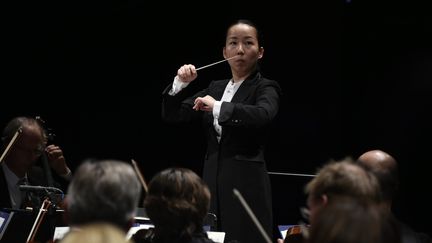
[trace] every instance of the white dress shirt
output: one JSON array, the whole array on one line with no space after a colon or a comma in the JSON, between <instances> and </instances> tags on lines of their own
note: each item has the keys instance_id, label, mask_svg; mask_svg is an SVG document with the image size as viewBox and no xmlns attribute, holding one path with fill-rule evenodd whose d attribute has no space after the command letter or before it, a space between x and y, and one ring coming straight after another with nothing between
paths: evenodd
<instances>
[{"instance_id":1,"label":"white dress shirt","mask_svg":"<svg viewBox=\"0 0 432 243\"><path fill-rule=\"evenodd\" d=\"M222 133L222 128L219 124L218 120L222 104L222 102L231 102L232 99L235 94L243 82L244 80L234 83L232 79L228 82L228 83L224 91L224 93L220 101L215 101L212 112L213 114L214 120L213 124L218 135L217 138L220 142L220 138Z\"/></svg>"},{"instance_id":2,"label":"white dress shirt","mask_svg":"<svg viewBox=\"0 0 432 243\"><path fill-rule=\"evenodd\" d=\"M212 115L213 113L214 120L213 124L218 135L217 138L219 142L222 132L222 127L219 125L218 120L222 104L222 102L230 102L237 91L243 82L244 80L236 82L235 82L231 79L225 88L224 93L220 101L215 101L213 108ZM175 95L188 85L190 83L185 83L180 81L177 75L174 79L173 85L171 90L169 91L169 95L175 96L173 95Z\"/></svg>"}]
</instances>

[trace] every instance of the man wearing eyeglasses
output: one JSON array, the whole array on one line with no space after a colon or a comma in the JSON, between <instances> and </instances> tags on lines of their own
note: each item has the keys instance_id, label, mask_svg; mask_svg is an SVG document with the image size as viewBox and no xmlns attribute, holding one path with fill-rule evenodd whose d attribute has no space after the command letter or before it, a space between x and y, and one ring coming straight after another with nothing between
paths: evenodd
<instances>
[{"instance_id":1,"label":"man wearing eyeglasses","mask_svg":"<svg viewBox=\"0 0 432 243\"><path fill-rule=\"evenodd\" d=\"M58 146L52 144L47 146L47 137L43 128L36 119L25 117L16 117L9 122L3 130L2 139L2 153L9 149L6 155L0 163L0 208L9 208L18 209L24 207L25 195L19 188L20 185L48 186L61 187L56 181L54 185L50 185L47 175L47 171L35 165L36 161L43 155L46 155L48 163L54 172L66 181L71 178L71 171L68 166L61 150ZM12 140L14 144L7 148Z\"/></svg>"}]
</instances>

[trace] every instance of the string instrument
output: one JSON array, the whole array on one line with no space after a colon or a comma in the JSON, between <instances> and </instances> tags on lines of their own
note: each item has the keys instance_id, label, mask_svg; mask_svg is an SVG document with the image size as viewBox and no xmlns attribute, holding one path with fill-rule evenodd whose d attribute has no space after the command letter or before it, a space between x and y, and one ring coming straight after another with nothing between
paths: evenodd
<instances>
[{"instance_id":1,"label":"string instrument","mask_svg":"<svg viewBox=\"0 0 432 243\"><path fill-rule=\"evenodd\" d=\"M58 184L54 181L51 167L49 163L48 158L47 152L44 151L41 155L41 160L44 173L46 177L47 186L49 187L53 187L55 188ZM55 136L56 136L52 129L46 126L46 122L40 116L36 116L35 119L43 130L46 140L46 144L45 146L52 144ZM53 206L60 208L64 208L63 194L61 191L62 198L58 199L50 198L52 200Z\"/></svg>"},{"instance_id":2,"label":"string instrument","mask_svg":"<svg viewBox=\"0 0 432 243\"><path fill-rule=\"evenodd\" d=\"M304 225L294 225L287 229L287 232L285 238L283 242L286 243L301 243L305 242L305 238L309 237L308 236L308 230L306 226Z\"/></svg>"},{"instance_id":3,"label":"string instrument","mask_svg":"<svg viewBox=\"0 0 432 243\"><path fill-rule=\"evenodd\" d=\"M44 218L49 221L50 221L54 210L57 208L61 208L64 206L62 205L63 201L62 200L58 201L57 199L53 198L51 194L46 196L40 208L32 229L27 240L27 243L51 243L55 242L51 238L46 241L42 242L35 238L40 227L43 222ZM48 187L55 187L54 181L51 168L49 164L47 153L44 151L40 157L40 161L46 178L46 182ZM40 116L36 116L35 119L43 130L46 141L46 146L52 143L55 136L56 136L51 128L47 127L46 122ZM51 227L52 222L49 222L50 226ZM47 216L46 214L50 214Z\"/></svg>"},{"instance_id":4,"label":"string instrument","mask_svg":"<svg viewBox=\"0 0 432 243\"><path fill-rule=\"evenodd\" d=\"M52 187L54 186L54 182L50 166L48 160L47 155L44 151L41 156L42 165L46 176L47 184L48 186ZM52 129L46 127L46 123L40 116L36 116L35 119L39 124L44 131L47 141L47 145L52 141L55 135L52 131Z\"/></svg>"}]
</instances>

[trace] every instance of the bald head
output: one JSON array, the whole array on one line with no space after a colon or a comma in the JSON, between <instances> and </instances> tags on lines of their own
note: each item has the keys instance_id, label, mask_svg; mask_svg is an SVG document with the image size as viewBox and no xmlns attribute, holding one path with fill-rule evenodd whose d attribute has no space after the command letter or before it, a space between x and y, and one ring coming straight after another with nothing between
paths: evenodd
<instances>
[{"instance_id":1,"label":"bald head","mask_svg":"<svg viewBox=\"0 0 432 243\"><path fill-rule=\"evenodd\" d=\"M380 150L373 150L363 153L358 159L358 163L376 176L380 184L384 200L391 201L396 191L398 184L398 166L396 160L392 156L385 152Z\"/></svg>"},{"instance_id":2,"label":"bald head","mask_svg":"<svg viewBox=\"0 0 432 243\"><path fill-rule=\"evenodd\" d=\"M385 152L380 150L372 150L367 152L366 152L359 157L358 160L361 164L371 170L378 170L382 171L393 170L397 170L397 162L392 156Z\"/></svg>"}]
</instances>

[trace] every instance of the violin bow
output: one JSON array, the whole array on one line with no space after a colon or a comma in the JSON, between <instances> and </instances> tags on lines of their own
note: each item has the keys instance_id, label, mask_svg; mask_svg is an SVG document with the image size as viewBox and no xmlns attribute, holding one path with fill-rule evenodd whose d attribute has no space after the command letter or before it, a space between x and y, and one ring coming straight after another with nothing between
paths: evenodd
<instances>
[{"instance_id":1,"label":"violin bow","mask_svg":"<svg viewBox=\"0 0 432 243\"><path fill-rule=\"evenodd\" d=\"M12 147L18 138L22 133L22 127L19 127L12 138L9 142L7 146L3 152L0 158L0 165L3 161L3 160L9 152Z\"/></svg>"},{"instance_id":2,"label":"violin bow","mask_svg":"<svg viewBox=\"0 0 432 243\"><path fill-rule=\"evenodd\" d=\"M263 237L266 243L272 243L272 242L269 236L266 232L261 224L249 206L244 198L239 191L235 188L234 187L233 192L234 196L238 199L241 204L248 214L255 225L256 226Z\"/></svg>"},{"instance_id":3,"label":"violin bow","mask_svg":"<svg viewBox=\"0 0 432 243\"><path fill-rule=\"evenodd\" d=\"M34 242L34 238L36 234L45 215L48 210L48 209L51 204L51 202L47 197L43 202L41 207L36 218L28 237L26 243Z\"/></svg>"},{"instance_id":4,"label":"violin bow","mask_svg":"<svg viewBox=\"0 0 432 243\"><path fill-rule=\"evenodd\" d=\"M131 159L132 164L141 183L144 189L146 195L148 191L148 188L143 176L140 170L139 169L139 168L136 161L133 159Z\"/></svg>"}]
</instances>

